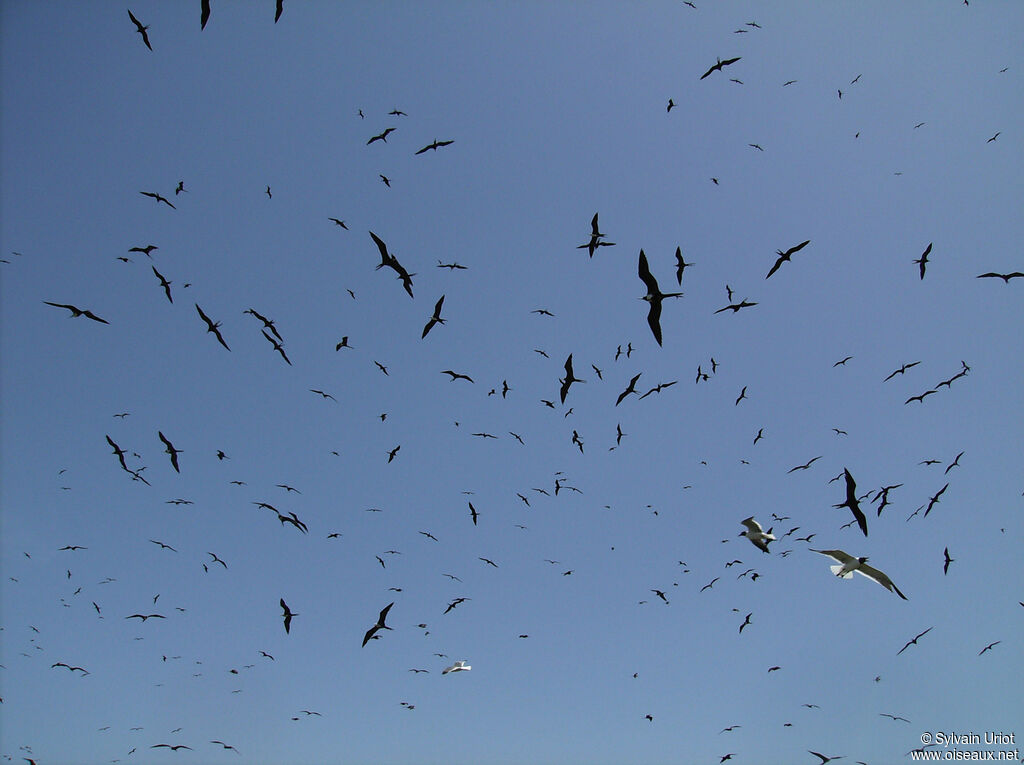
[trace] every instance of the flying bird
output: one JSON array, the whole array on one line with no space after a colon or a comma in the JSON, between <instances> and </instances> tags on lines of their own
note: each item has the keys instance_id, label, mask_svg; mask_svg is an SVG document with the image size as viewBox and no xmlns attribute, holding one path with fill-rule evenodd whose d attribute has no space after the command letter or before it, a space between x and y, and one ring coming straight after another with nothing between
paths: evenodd
<instances>
[{"instance_id":1,"label":"flying bird","mask_svg":"<svg viewBox=\"0 0 1024 765\"><path fill-rule=\"evenodd\" d=\"M740 60L741 57L737 57L724 60L717 58L716 63L709 68L699 79L702 80L706 78L715 71L721 71L724 67L732 64Z\"/></svg>"},{"instance_id":2,"label":"flying bird","mask_svg":"<svg viewBox=\"0 0 1024 765\"><path fill-rule=\"evenodd\" d=\"M643 249L639 252L638 267L638 276L647 288L647 294L641 298L649 303L648 322L658 346L662 346L662 332L660 321L662 302L667 297L681 297L683 293L662 293L655 278L649 268L647 259Z\"/></svg>"},{"instance_id":3,"label":"flying bird","mask_svg":"<svg viewBox=\"0 0 1024 765\"><path fill-rule=\"evenodd\" d=\"M929 514L934 505L938 503L941 496L944 492L948 489L949 483L946 483L937 493L930 498L925 511L924 516L925 518Z\"/></svg>"},{"instance_id":4,"label":"flying bird","mask_svg":"<svg viewBox=\"0 0 1024 765\"><path fill-rule=\"evenodd\" d=\"M866 518L860 507L856 492L856 484L848 469L844 468L844 476L846 484L846 498L844 502L833 506L837 508L846 507L850 509L865 537L868 534Z\"/></svg>"},{"instance_id":5,"label":"flying bird","mask_svg":"<svg viewBox=\"0 0 1024 765\"><path fill-rule=\"evenodd\" d=\"M944 563L943 570L944 576L948 573L948 569L950 565L950 563L956 561L950 557L948 546L944 550Z\"/></svg>"},{"instance_id":6,"label":"flying bird","mask_svg":"<svg viewBox=\"0 0 1024 765\"><path fill-rule=\"evenodd\" d=\"M213 322L196 303L195 306L201 318L207 324L207 332L212 332L220 344L228 350L231 350L224 340L219 330L220 322Z\"/></svg>"},{"instance_id":7,"label":"flying bird","mask_svg":"<svg viewBox=\"0 0 1024 765\"><path fill-rule=\"evenodd\" d=\"M561 379L560 397L561 403L564 403L571 384L575 382L584 382L586 381L575 377L572 362L572 353L570 353L567 358L564 365L566 375L564 379Z\"/></svg>"},{"instance_id":8,"label":"flying bird","mask_svg":"<svg viewBox=\"0 0 1024 765\"><path fill-rule=\"evenodd\" d=\"M388 134L396 130L396 128L390 127L387 128L381 133L372 137L368 140L366 145L369 145L378 140L386 142Z\"/></svg>"},{"instance_id":9,"label":"flying bird","mask_svg":"<svg viewBox=\"0 0 1024 765\"><path fill-rule=\"evenodd\" d=\"M478 525L477 524L479 514L471 502L467 502L471 513L471 518L474 526Z\"/></svg>"},{"instance_id":10,"label":"flying bird","mask_svg":"<svg viewBox=\"0 0 1024 765\"><path fill-rule=\"evenodd\" d=\"M162 202L173 209L176 209L175 205L173 204L167 199L158 193L154 192L140 191L140 194L154 199L158 204Z\"/></svg>"},{"instance_id":11,"label":"flying bird","mask_svg":"<svg viewBox=\"0 0 1024 765\"><path fill-rule=\"evenodd\" d=\"M752 516L740 522L746 527L747 531L741 532L740 536L744 536L759 549L765 553L769 553L769 543L777 538L772 533L771 527L766 533L762 528L758 522Z\"/></svg>"},{"instance_id":12,"label":"flying bird","mask_svg":"<svg viewBox=\"0 0 1024 765\"><path fill-rule=\"evenodd\" d=\"M391 630L392 628L387 626L385 623L386 618L389 611L394 604L394 601L380 611L377 621L365 634L362 642L362 646L365 646L370 639L374 637L376 633L381 629Z\"/></svg>"},{"instance_id":13,"label":"flying bird","mask_svg":"<svg viewBox=\"0 0 1024 765\"><path fill-rule=\"evenodd\" d=\"M433 328L436 323L445 324L446 320L440 317L441 310L445 299L445 295L442 295L435 305L433 313L431 317L425 326L422 332L421 339L426 337L429 331Z\"/></svg>"},{"instance_id":14,"label":"flying bird","mask_svg":"<svg viewBox=\"0 0 1024 765\"><path fill-rule=\"evenodd\" d=\"M60 304L47 301L42 301L46 304L55 307L67 309L71 312L70 318L77 318L83 316L99 323L110 324L107 320L101 318L94 314L89 310L81 309L69 304Z\"/></svg>"},{"instance_id":15,"label":"flying bird","mask_svg":"<svg viewBox=\"0 0 1024 765\"><path fill-rule=\"evenodd\" d=\"M172 466L176 472L180 472L177 455L182 451L176 449L173 445L164 435L161 431L158 431L158 436L165 446L165 451L170 457Z\"/></svg>"},{"instance_id":16,"label":"flying bird","mask_svg":"<svg viewBox=\"0 0 1024 765\"><path fill-rule=\"evenodd\" d=\"M756 302L750 302L745 299L739 303L731 303L728 305L715 311L714 313L721 313L727 310L731 310L735 313L742 309L758 305Z\"/></svg>"},{"instance_id":17,"label":"flying bird","mask_svg":"<svg viewBox=\"0 0 1024 765\"><path fill-rule=\"evenodd\" d=\"M805 464L796 466L787 471L787 473L791 473L800 470L804 470L809 469L812 464L817 460L821 459L822 455L820 455L813 458L806 463Z\"/></svg>"},{"instance_id":18,"label":"flying bird","mask_svg":"<svg viewBox=\"0 0 1024 765\"><path fill-rule=\"evenodd\" d=\"M996 641L988 645L981 650L978 655L980 656L986 652L990 650L996 645L1002 642L1001 641Z\"/></svg>"},{"instance_id":19,"label":"flying bird","mask_svg":"<svg viewBox=\"0 0 1024 765\"><path fill-rule=\"evenodd\" d=\"M136 31L141 35L144 43L149 50L152 51L152 47L149 40L147 31L150 25L143 25L132 13L130 9L127 9L131 20L136 27Z\"/></svg>"},{"instance_id":20,"label":"flying bird","mask_svg":"<svg viewBox=\"0 0 1024 765\"><path fill-rule=\"evenodd\" d=\"M920 258L913 261L914 263L919 264L920 279L923 280L925 275L926 265L928 261L928 256L932 249L933 243L929 243L923 252Z\"/></svg>"},{"instance_id":21,"label":"flying bird","mask_svg":"<svg viewBox=\"0 0 1024 765\"><path fill-rule=\"evenodd\" d=\"M152 270L159 280L169 301L173 304L173 300L170 288L171 283L152 265Z\"/></svg>"},{"instance_id":22,"label":"flying bird","mask_svg":"<svg viewBox=\"0 0 1024 765\"><path fill-rule=\"evenodd\" d=\"M293 616L300 615L292 612L282 597L279 602L283 612L283 622L286 634L290 634L290 627Z\"/></svg>"},{"instance_id":23,"label":"flying bird","mask_svg":"<svg viewBox=\"0 0 1024 765\"><path fill-rule=\"evenodd\" d=\"M912 645L916 645L918 640L929 632L934 628L929 626L929 628L920 633L910 640L897 652L897 656L901 654L909 647Z\"/></svg>"},{"instance_id":24,"label":"flying bird","mask_svg":"<svg viewBox=\"0 0 1024 765\"><path fill-rule=\"evenodd\" d=\"M631 380L628 386L617 398L615 406L618 406L625 397L631 393L636 394L635 386L642 373L637 373Z\"/></svg>"},{"instance_id":25,"label":"flying bird","mask_svg":"<svg viewBox=\"0 0 1024 765\"><path fill-rule=\"evenodd\" d=\"M694 265L694 263L686 263L681 253L681 249L678 245L675 252L676 264L676 268L677 284L681 285L681 282L685 268Z\"/></svg>"},{"instance_id":26,"label":"flying bird","mask_svg":"<svg viewBox=\"0 0 1024 765\"><path fill-rule=\"evenodd\" d=\"M905 374L906 370L916 366L922 362L919 361L902 364L900 368L894 371L888 376L886 377L884 381L888 381L894 377L898 374Z\"/></svg>"},{"instance_id":27,"label":"flying bird","mask_svg":"<svg viewBox=\"0 0 1024 765\"><path fill-rule=\"evenodd\" d=\"M775 254L778 255L778 259L768 272L766 279L770 279L772 273L778 270L779 266L788 261L794 254L799 252L809 245L812 241L808 240L794 247L792 247L784 252L780 250L775 250Z\"/></svg>"},{"instance_id":28,"label":"flying bird","mask_svg":"<svg viewBox=\"0 0 1024 765\"><path fill-rule=\"evenodd\" d=\"M1017 271L1009 273L1004 273L988 272L977 276L976 278L1001 278L1007 285L1012 278L1024 277L1024 273Z\"/></svg>"},{"instance_id":29,"label":"flying bird","mask_svg":"<svg viewBox=\"0 0 1024 765\"><path fill-rule=\"evenodd\" d=\"M343 229L348 230L348 227L345 222L335 217L329 217L328 220L334 222L338 226L342 227Z\"/></svg>"},{"instance_id":30,"label":"flying bird","mask_svg":"<svg viewBox=\"0 0 1024 765\"><path fill-rule=\"evenodd\" d=\"M811 551L831 557L841 565L829 566L833 573L838 577L846 579L852 578L853 572L855 571L875 581L889 591L894 592L903 599L907 600L906 596L898 589L886 574L866 564L867 557L856 558L840 550L815 550Z\"/></svg>"},{"instance_id":31,"label":"flying bird","mask_svg":"<svg viewBox=\"0 0 1024 765\"><path fill-rule=\"evenodd\" d=\"M473 668L463 660L453 662L455 663L441 671L444 675L452 672L469 671Z\"/></svg>"},{"instance_id":32,"label":"flying bird","mask_svg":"<svg viewBox=\"0 0 1024 765\"><path fill-rule=\"evenodd\" d=\"M452 370L444 370L440 373L450 375L451 381L453 382L458 379L464 379L471 383L475 382L467 375L455 372Z\"/></svg>"},{"instance_id":33,"label":"flying bird","mask_svg":"<svg viewBox=\"0 0 1024 765\"><path fill-rule=\"evenodd\" d=\"M429 150L433 150L435 151L440 147L448 146L454 142L453 140L439 141L435 139L432 143L415 152L416 155L422 154Z\"/></svg>"}]
</instances>

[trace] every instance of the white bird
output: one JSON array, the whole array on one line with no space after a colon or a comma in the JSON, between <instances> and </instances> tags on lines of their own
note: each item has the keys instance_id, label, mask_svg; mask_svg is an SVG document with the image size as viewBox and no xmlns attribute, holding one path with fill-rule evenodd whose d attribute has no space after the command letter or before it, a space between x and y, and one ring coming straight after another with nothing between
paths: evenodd
<instances>
[{"instance_id":1,"label":"white bird","mask_svg":"<svg viewBox=\"0 0 1024 765\"><path fill-rule=\"evenodd\" d=\"M898 589L886 574L870 566L866 565L867 557L856 558L841 550L811 550L814 552L828 556L839 562L840 565L834 565L830 566L831 571L838 577L850 579L855 571L875 581L891 592L895 592L902 599L907 600L906 596Z\"/></svg>"},{"instance_id":2,"label":"white bird","mask_svg":"<svg viewBox=\"0 0 1024 765\"><path fill-rule=\"evenodd\" d=\"M771 528L765 533L759 523L752 516L740 522L747 527L747 531L741 533L740 536L746 537L757 547L767 554L769 552L768 543L777 539L772 533Z\"/></svg>"},{"instance_id":3,"label":"white bird","mask_svg":"<svg viewBox=\"0 0 1024 765\"><path fill-rule=\"evenodd\" d=\"M451 672L468 671L473 668L463 660L460 660L455 662L452 666L445 668L442 672L442 674L447 674Z\"/></svg>"}]
</instances>

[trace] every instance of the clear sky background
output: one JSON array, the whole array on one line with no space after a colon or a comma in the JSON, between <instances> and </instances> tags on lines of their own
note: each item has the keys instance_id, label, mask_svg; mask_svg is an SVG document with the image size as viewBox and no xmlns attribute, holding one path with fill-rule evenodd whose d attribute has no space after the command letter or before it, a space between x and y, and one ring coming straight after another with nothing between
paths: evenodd
<instances>
[{"instance_id":1,"label":"clear sky background","mask_svg":"<svg viewBox=\"0 0 1024 765\"><path fill-rule=\"evenodd\" d=\"M1022 443L1024 283L976 276L1024 270L1021 125L1024 5L1014 2L787 3L701 2L286 3L276 25L273 2L216 0L202 32L199 2L132 1L131 10L148 29L150 52L120 3L0 3L2 226L2 645L0 755L49 763L157 762L612 763L816 763L810 750L873 764L903 762L924 731L1017 732L1022 718ZM863 576L839 581L813 547L865 555L909 597L906 602ZM636 264L643 248L662 291L685 292L663 304L664 347L653 342ZM854 476L870 528L865 539L844 507L844 467ZM371 229L413 275L413 300L380 260ZM779 538L766 555L738 535L751 514ZM291 366L274 350L249 308L274 321ZM580 382L559 402L559 380L571 352ZM362 648L362 636L389 602L388 627ZM585 251L595 211L608 247ZM678 380L651 396L616 399L638 373L637 393ZM767 281L776 253L811 240ZM219 326L230 352L207 333L196 304ZM75 305L109 321L104 325L43 302ZM442 294L444 324L420 334ZM148 485L121 470L107 435ZM157 432L181 450L176 474ZM307 535L256 502L299 517ZM741 60L700 80L717 57ZM675 247L692 266L675 282ZM727 292L758 305L732 313ZM297 614L285 634L280 598ZM878 490L896 483L880 516ZM926 519L920 508L949 483ZM473 670L441 676L459 658ZM172 283L169 303L152 267ZM914 262L931 243L925 276ZM435 138L453 144L417 156Z\"/></svg>"}]
</instances>

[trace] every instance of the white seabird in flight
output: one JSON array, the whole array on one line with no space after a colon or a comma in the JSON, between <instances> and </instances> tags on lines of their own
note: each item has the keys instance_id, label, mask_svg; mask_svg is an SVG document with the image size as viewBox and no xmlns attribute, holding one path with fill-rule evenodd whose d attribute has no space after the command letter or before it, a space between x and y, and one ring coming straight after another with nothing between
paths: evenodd
<instances>
[{"instance_id":1,"label":"white seabird in flight","mask_svg":"<svg viewBox=\"0 0 1024 765\"><path fill-rule=\"evenodd\" d=\"M847 579L852 578L854 570L855 571L875 581L888 590L895 593L904 600L908 599L894 584L886 574L870 566L866 565L867 557L856 558L841 550L811 550L814 552L829 556L840 563L829 567L836 576Z\"/></svg>"},{"instance_id":2,"label":"white seabird in flight","mask_svg":"<svg viewBox=\"0 0 1024 765\"><path fill-rule=\"evenodd\" d=\"M767 554L769 552L768 543L777 539L772 533L771 528L765 533L759 523L752 516L740 522L747 527L747 531L741 533L740 536L746 537L757 547Z\"/></svg>"},{"instance_id":3,"label":"white seabird in flight","mask_svg":"<svg viewBox=\"0 0 1024 765\"><path fill-rule=\"evenodd\" d=\"M472 669L463 659L455 662L452 666L445 668L442 672L442 674L447 674L451 672L468 671Z\"/></svg>"}]
</instances>

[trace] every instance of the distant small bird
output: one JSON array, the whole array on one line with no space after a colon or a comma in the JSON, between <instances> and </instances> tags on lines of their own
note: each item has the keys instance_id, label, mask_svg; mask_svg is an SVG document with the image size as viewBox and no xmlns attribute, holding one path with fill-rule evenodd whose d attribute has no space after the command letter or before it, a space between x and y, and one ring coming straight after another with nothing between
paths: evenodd
<instances>
[{"instance_id":1,"label":"distant small bird","mask_svg":"<svg viewBox=\"0 0 1024 765\"><path fill-rule=\"evenodd\" d=\"M1001 131L995 133L992 137L987 140L986 143L993 142L994 142L1001 133Z\"/></svg>"},{"instance_id":2,"label":"distant small bird","mask_svg":"<svg viewBox=\"0 0 1024 765\"><path fill-rule=\"evenodd\" d=\"M334 222L338 226L348 231L348 227L345 222L337 218L333 217L329 217L328 220Z\"/></svg>"},{"instance_id":3,"label":"distant small bird","mask_svg":"<svg viewBox=\"0 0 1024 765\"><path fill-rule=\"evenodd\" d=\"M162 202L173 209L176 209L175 205L174 205L167 199L158 193L154 192L139 191L140 194L154 199L158 204Z\"/></svg>"},{"instance_id":4,"label":"distant small bird","mask_svg":"<svg viewBox=\"0 0 1024 765\"><path fill-rule=\"evenodd\" d=\"M737 57L724 60L717 58L716 63L709 68L699 79L702 80L706 78L715 71L721 71L726 66L731 65L740 60L741 57Z\"/></svg>"},{"instance_id":5,"label":"distant small bird","mask_svg":"<svg viewBox=\"0 0 1024 765\"><path fill-rule=\"evenodd\" d=\"M667 112L670 112L676 105L671 97L668 102L667 108Z\"/></svg>"},{"instance_id":6,"label":"distant small bird","mask_svg":"<svg viewBox=\"0 0 1024 765\"><path fill-rule=\"evenodd\" d=\"M46 304L55 307L67 309L71 312L71 318L77 318L83 316L99 323L109 324L108 321L99 317L88 310L78 308L72 305L66 304L59 304L48 301L42 301Z\"/></svg>"},{"instance_id":7,"label":"distant small bird","mask_svg":"<svg viewBox=\"0 0 1024 765\"><path fill-rule=\"evenodd\" d=\"M945 576L948 572L948 570L951 562L956 561L950 557L948 546L944 548L944 561L943 572Z\"/></svg>"},{"instance_id":8,"label":"distant small bird","mask_svg":"<svg viewBox=\"0 0 1024 765\"><path fill-rule=\"evenodd\" d=\"M370 138L366 143L367 146L377 141L381 141L386 143L388 135L396 130L396 128L391 127L387 128L381 133Z\"/></svg>"},{"instance_id":9,"label":"distant small bird","mask_svg":"<svg viewBox=\"0 0 1024 765\"><path fill-rule=\"evenodd\" d=\"M446 320L440 317L440 313L445 299L445 295L442 295L438 301L436 302L432 316L424 327L422 332L421 339L425 338L431 329L438 323L445 324Z\"/></svg>"},{"instance_id":10,"label":"distant small bird","mask_svg":"<svg viewBox=\"0 0 1024 765\"><path fill-rule=\"evenodd\" d=\"M143 25L132 13L129 8L128 12L131 20L136 27L136 31L141 35L145 45L152 52L152 47L149 40L147 31L150 25Z\"/></svg>"},{"instance_id":11,"label":"distant small bird","mask_svg":"<svg viewBox=\"0 0 1024 765\"><path fill-rule=\"evenodd\" d=\"M929 255L932 249L933 243L929 243L923 252L920 258L913 261L914 263L919 265L920 280L923 280L925 273Z\"/></svg>"},{"instance_id":12,"label":"distant small bird","mask_svg":"<svg viewBox=\"0 0 1024 765\"><path fill-rule=\"evenodd\" d=\"M920 633L910 640L897 652L897 656L901 654L909 647L912 645L916 645L918 640L929 632L934 628L929 626L929 628Z\"/></svg>"},{"instance_id":13,"label":"distant small bird","mask_svg":"<svg viewBox=\"0 0 1024 765\"><path fill-rule=\"evenodd\" d=\"M1002 273L988 272L977 276L976 278L1001 278L1007 285L1011 279L1020 277L1024 279L1024 273L1017 271L1009 273Z\"/></svg>"},{"instance_id":14,"label":"distant small bird","mask_svg":"<svg viewBox=\"0 0 1024 765\"><path fill-rule=\"evenodd\" d=\"M454 661L454 664L442 670L442 674L447 674L452 672L469 671L473 668L463 660Z\"/></svg>"},{"instance_id":15,"label":"distant small bird","mask_svg":"<svg viewBox=\"0 0 1024 765\"><path fill-rule=\"evenodd\" d=\"M436 151L438 148L450 145L454 142L453 140L439 141L435 139L432 143L415 152L416 155L422 154L429 150Z\"/></svg>"},{"instance_id":16,"label":"distant small bird","mask_svg":"<svg viewBox=\"0 0 1024 765\"><path fill-rule=\"evenodd\" d=\"M282 597L280 600L280 605L283 610L283 622L286 634L290 634L290 626L293 617L300 614L293 613Z\"/></svg>"},{"instance_id":17,"label":"distant small bird","mask_svg":"<svg viewBox=\"0 0 1024 765\"><path fill-rule=\"evenodd\" d=\"M980 656L986 652L991 650L995 646L1002 642L1000 641L996 641L991 643L981 650L978 655Z\"/></svg>"}]
</instances>

